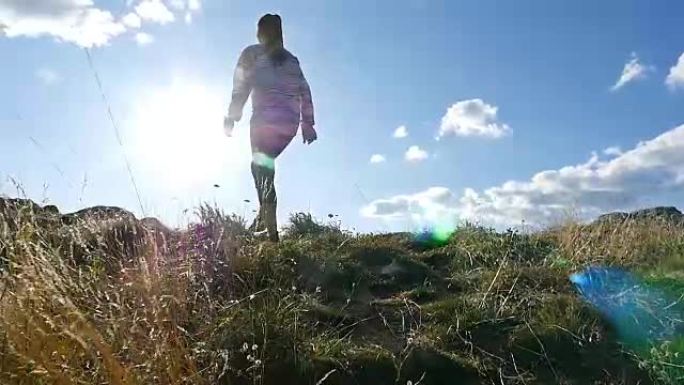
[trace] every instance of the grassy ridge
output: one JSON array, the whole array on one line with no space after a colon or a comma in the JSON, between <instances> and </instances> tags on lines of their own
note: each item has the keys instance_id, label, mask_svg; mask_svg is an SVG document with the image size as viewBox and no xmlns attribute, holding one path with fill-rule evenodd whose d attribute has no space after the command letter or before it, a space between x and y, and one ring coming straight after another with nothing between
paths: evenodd
<instances>
[{"instance_id":1,"label":"grassy ridge","mask_svg":"<svg viewBox=\"0 0 684 385\"><path fill-rule=\"evenodd\" d=\"M124 212L104 208L84 215L66 216L24 202L0 207L0 256L4 260L0 304L0 384L409 384L629 384L678 383L683 374L678 340L636 354L620 344L615 330L576 294L567 277L581 267L594 264L627 266L681 295L680 273L684 259L684 231L679 225L656 219L564 226L537 234L503 233L472 226L457 229L448 242L436 246L418 242L408 234L352 235L301 214L294 216L282 242L276 246L250 238L241 219L207 207L199 208L197 223L181 231L171 231L153 222L136 220Z\"/></svg>"}]
</instances>

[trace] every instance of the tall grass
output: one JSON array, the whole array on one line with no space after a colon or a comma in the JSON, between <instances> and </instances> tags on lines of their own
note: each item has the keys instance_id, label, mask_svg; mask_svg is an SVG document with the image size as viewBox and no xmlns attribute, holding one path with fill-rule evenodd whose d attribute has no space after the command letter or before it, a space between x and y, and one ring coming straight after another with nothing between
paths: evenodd
<instances>
[{"instance_id":1,"label":"tall grass","mask_svg":"<svg viewBox=\"0 0 684 385\"><path fill-rule=\"evenodd\" d=\"M682 223L659 218L646 218L642 219L627 219L619 221L608 221L589 224L569 223L561 227L542 232L542 237L548 238L556 244L561 255L571 261L584 264L595 263L619 265L638 268L655 268L676 269L681 271L684 267L684 227Z\"/></svg>"},{"instance_id":2,"label":"tall grass","mask_svg":"<svg viewBox=\"0 0 684 385\"><path fill-rule=\"evenodd\" d=\"M566 277L574 269L595 263L631 266L656 275L681 267L684 233L677 225L656 221L585 225L573 224L537 233L499 232L472 226L457 229L447 243L426 249L405 235L353 235L303 214L293 216L281 244L264 243L250 237L241 218L206 205L197 209L197 221L183 230L170 230L149 221L139 222L119 211L65 217L25 202L0 207L0 250L2 277L0 283L0 384L19 384L366 384L447 383L457 377L464 383L542 384L559 383L643 384L682 378L675 342L655 347L649 355L633 359L624 353L608 325L575 295Z\"/></svg>"},{"instance_id":3,"label":"tall grass","mask_svg":"<svg viewBox=\"0 0 684 385\"><path fill-rule=\"evenodd\" d=\"M75 265L71 248L64 244L56 245L49 238L48 230L38 225L35 217L21 217L12 224L17 229L12 236L4 231L2 243L8 252L0 306L0 329L4 342L0 360L0 379L7 384L54 383L64 384L91 383L136 384L201 383L192 333L201 325L202 318L210 315L217 302L212 301L202 286L196 261L183 260L169 254L163 254L147 233L129 262L122 259L115 272L109 265L113 262L100 259L90 260L88 265ZM74 231L71 244L90 244L92 239L78 239L82 234ZM95 227L97 223L80 223Z\"/></svg>"}]
</instances>

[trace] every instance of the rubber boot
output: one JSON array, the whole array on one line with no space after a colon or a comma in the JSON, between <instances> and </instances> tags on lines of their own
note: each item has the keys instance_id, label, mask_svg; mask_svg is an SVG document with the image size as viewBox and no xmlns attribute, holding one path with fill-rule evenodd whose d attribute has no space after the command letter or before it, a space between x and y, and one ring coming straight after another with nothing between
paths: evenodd
<instances>
[{"instance_id":1,"label":"rubber boot","mask_svg":"<svg viewBox=\"0 0 684 385\"><path fill-rule=\"evenodd\" d=\"M265 224L263 218L264 218L262 205L260 205L257 215L252 223L249 227L248 230L253 233L258 233L262 232L266 230Z\"/></svg>"},{"instance_id":2,"label":"rubber boot","mask_svg":"<svg viewBox=\"0 0 684 385\"><path fill-rule=\"evenodd\" d=\"M253 163L251 165L251 171L257 193L259 204L259 209L257 215L254 220L249 229L255 235L260 237L266 234L266 229L264 219L264 210L263 203L266 192L267 175L265 175L263 167Z\"/></svg>"},{"instance_id":3,"label":"rubber boot","mask_svg":"<svg viewBox=\"0 0 684 385\"><path fill-rule=\"evenodd\" d=\"M273 242L279 242L279 238L277 226L277 207L276 203L264 203L263 206L264 207L263 214L264 214L263 218L268 235L269 240Z\"/></svg>"}]
</instances>

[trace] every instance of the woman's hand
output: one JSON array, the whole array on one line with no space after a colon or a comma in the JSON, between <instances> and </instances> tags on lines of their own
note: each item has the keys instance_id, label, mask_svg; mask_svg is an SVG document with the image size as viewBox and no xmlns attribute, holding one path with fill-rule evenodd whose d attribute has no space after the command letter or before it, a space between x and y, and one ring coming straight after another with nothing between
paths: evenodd
<instances>
[{"instance_id":1,"label":"woman's hand","mask_svg":"<svg viewBox=\"0 0 684 385\"><path fill-rule=\"evenodd\" d=\"M232 137L235 121L232 119L226 116L224 119L224 132L227 137Z\"/></svg>"},{"instance_id":2,"label":"woman's hand","mask_svg":"<svg viewBox=\"0 0 684 385\"><path fill-rule=\"evenodd\" d=\"M307 125L303 125L302 128L303 143L308 144L310 144L317 140L317 134L313 126Z\"/></svg>"}]
</instances>

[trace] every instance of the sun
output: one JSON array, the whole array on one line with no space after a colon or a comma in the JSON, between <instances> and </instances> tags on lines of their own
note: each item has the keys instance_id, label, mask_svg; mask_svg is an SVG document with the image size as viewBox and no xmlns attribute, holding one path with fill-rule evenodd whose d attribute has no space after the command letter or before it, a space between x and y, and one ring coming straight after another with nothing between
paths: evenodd
<instances>
[{"instance_id":1,"label":"sun","mask_svg":"<svg viewBox=\"0 0 684 385\"><path fill-rule=\"evenodd\" d=\"M222 125L226 107L220 92L202 84L180 80L176 80L168 86L148 90L137 97L132 123L129 127L133 141L133 156L138 167L144 169L147 175L168 189L183 190L190 189L199 185L210 184L225 177L226 171L234 171L243 166L249 161L249 149L244 137L246 130L236 130L236 136L232 138L224 137Z\"/></svg>"}]
</instances>

